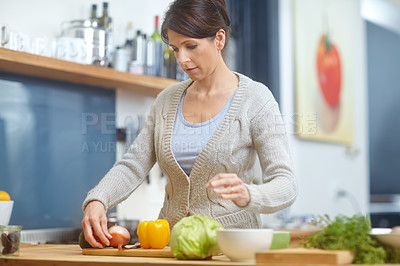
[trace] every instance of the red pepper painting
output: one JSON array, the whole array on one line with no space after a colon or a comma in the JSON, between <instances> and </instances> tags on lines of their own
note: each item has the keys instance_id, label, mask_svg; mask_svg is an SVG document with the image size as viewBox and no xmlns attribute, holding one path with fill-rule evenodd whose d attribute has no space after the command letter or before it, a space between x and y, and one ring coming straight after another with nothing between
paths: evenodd
<instances>
[{"instance_id":1,"label":"red pepper painting","mask_svg":"<svg viewBox=\"0 0 400 266\"><path fill-rule=\"evenodd\" d=\"M319 87L323 95L323 99L326 101L329 106L334 107L338 105L340 101L341 86L342 80L341 63L340 56L337 47L325 34L321 36L318 47L316 64L317 68L317 74Z\"/></svg>"},{"instance_id":2,"label":"red pepper painting","mask_svg":"<svg viewBox=\"0 0 400 266\"><path fill-rule=\"evenodd\" d=\"M358 81L359 74L358 59L360 55L359 50L359 20L358 20L360 9L358 1L338 0L295 0L293 4L294 18L295 94L296 124L296 135L303 139L343 144L347 146L352 144L354 140L355 121L354 117L355 91L360 88Z\"/></svg>"}]
</instances>

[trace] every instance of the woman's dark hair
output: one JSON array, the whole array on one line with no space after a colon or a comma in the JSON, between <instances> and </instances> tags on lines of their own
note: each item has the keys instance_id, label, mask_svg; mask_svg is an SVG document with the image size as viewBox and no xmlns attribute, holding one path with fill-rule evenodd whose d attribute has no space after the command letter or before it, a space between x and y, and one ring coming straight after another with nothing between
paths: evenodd
<instances>
[{"instance_id":1,"label":"woman's dark hair","mask_svg":"<svg viewBox=\"0 0 400 266\"><path fill-rule=\"evenodd\" d=\"M225 30L226 34L226 43L227 41L231 30L230 25L230 19L226 7L225 0L175 0L170 6L168 10L165 14L163 23L161 29L161 37L165 43L169 44L169 41L167 31L171 30L180 34L193 38L198 38L215 37L216 33L221 29Z\"/></svg>"}]
</instances>

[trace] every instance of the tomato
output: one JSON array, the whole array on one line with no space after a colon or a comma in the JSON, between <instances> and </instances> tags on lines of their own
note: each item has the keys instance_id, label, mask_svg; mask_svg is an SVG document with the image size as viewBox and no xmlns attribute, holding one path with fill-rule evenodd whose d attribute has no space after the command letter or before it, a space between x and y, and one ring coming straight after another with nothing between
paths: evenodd
<instances>
[{"instance_id":1,"label":"tomato","mask_svg":"<svg viewBox=\"0 0 400 266\"><path fill-rule=\"evenodd\" d=\"M341 64L340 56L336 45L329 40L326 35L322 35L319 42L317 54L317 75L318 79L319 87L322 91L323 97L330 107L334 107L338 105L340 101L341 83L342 81Z\"/></svg>"}]
</instances>

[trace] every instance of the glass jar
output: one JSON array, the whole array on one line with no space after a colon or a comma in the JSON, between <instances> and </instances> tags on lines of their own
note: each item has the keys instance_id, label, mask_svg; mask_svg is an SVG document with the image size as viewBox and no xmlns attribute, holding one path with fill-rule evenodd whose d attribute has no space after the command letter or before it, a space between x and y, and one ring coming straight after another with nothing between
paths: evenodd
<instances>
[{"instance_id":1,"label":"glass jar","mask_svg":"<svg viewBox=\"0 0 400 266\"><path fill-rule=\"evenodd\" d=\"M20 239L22 226L14 225L0 225L0 239L1 237L0 246L0 256L18 256L20 251Z\"/></svg>"}]
</instances>

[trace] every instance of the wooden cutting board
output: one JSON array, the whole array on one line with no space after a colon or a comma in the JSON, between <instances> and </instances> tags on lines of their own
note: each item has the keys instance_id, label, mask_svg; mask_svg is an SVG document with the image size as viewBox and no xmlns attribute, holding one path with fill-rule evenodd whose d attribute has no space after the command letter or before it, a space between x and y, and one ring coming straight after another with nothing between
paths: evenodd
<instances>
[{"instance_id":1,"label":"wooden cutting board","mask_svg":"<svg viewBox=\"0 0 400 266\"><path fill-rule=\"evenodd\" d=\"M140 248L124 249L120 250L117 248L107 247L102 249L94 248L90 248L82 249L82 254L85 255L108 256L120 256L141 257L152 257L173 258L170 247L166 247L162 249L148 249Z\"/></svg>"},{"instance_id":2,"label":"wooden cutting board","mask_svg":"<svg viewBox=\"0 0 400 266\"><path fill-rule=\"evenodd\" d=\"M316 249L294 248L289 248L287 249L273 250L261 252L256 252L256 263L273 264L351 264L353 260L353 256L351 252L347 250L328 250Z\"/></svg>"}]
</instances>

